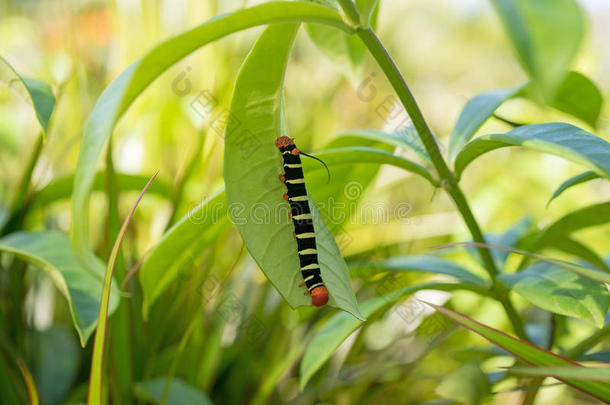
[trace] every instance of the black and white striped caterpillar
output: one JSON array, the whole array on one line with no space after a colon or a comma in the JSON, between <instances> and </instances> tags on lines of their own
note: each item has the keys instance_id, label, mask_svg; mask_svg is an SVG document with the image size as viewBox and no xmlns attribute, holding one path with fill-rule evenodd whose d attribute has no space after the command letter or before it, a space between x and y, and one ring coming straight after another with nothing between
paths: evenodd
<instances>
[{"instance_id":1,"label":"black and white striped caterpillar","mask_svg":"<svg viewBox=\"0 0 610 405\"><path fill-rule=\"evenodd\" d=\"M329 296L321 276L318 259L315 233L302 167L300 155L302 153L295 145L293 139L287 136L281 136L274 142L282 154L284 173L279 176L280 180L285 183L288 192L284 194L284 199L290 203L291 210L290 214L294 227L293 235L297 242L301 273L303 277L303 285L307 287L307 294L311 294L313 306L321 307L328 302Z\"/></svg>"}]
</instances>

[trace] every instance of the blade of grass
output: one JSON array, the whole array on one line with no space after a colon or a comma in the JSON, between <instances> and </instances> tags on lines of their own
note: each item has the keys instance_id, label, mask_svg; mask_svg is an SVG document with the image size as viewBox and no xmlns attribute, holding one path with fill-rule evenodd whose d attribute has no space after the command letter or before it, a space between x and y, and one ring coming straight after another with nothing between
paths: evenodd
<instances>
[{"instance_id":1,"label":"blade of grass","mask_svg":"<svg viewBox=\"0 0 610 405\"><path fill-rule=\"evenodd\" d=\"M548 376L556 378L568 378L578 380L599 381L610 382L610 367L538 367L534 368L530 367L513 367L508 369L508 373L531 376Z\"/></svg>"},{"instance_id":2,"label":"blade of grass","mask_svg":"<svg viewBox=\"0 0 610 405\"><path fill-rule=\"evenodd\" d=\"M104 281L97 327L94 342L91 367L90 378L88 388L87 405L101 405L102 401L102 388L103 366L104 349L107 323L111 283L117 257L122 241L128 226L139 203L143 197L146 191L157 175L158 171L151 178L141 192L125 219L117 236L108 261Z\"/></svg>"},{"instance_id":3,"label":"blade of grass","mask_svg":"<svg viewBox=\"0 0 610 405\"><path fill-rule=\"evenodd\" d=\"M31 405L39 405L39 398L37 390L35 384L34 380L25 363L20 359L18 359L17 362L20 370L24 378L27 389L30 402Z\"/></svg>"}]
</instances>

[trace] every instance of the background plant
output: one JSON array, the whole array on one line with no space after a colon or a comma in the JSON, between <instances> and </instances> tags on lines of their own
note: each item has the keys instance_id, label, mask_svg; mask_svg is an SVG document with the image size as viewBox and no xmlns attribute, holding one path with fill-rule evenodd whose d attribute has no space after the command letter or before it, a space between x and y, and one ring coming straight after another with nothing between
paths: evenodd
<instances>
[{"instance_id":1,"label":"background plant","mask_svg":"<svg viewBox=\"0 0 610 405\"><path fill-rule=\"evenodd\" d=\"M89 3L56 8L43 3L4 3L1 29L10 34L3 48L2 77L2 190L0 381L3 403L83 403L90 385L91 351L106 261L127 211L153 172L161 170L140 205L117 258L110 298L101 401L116 403L314 403L481 403L517 399L522 403L610 401L606 372L590 366L607 361L608 259L610 207L606 200L610 161L603 93L589 76L602 86L608 78L594 69L607 63L595 21L609 11L599 4L588 13L574 0L530 2L499 0L468 6L338 1L247 4ZM302 149L314 152L331 166L331 184L314 161L305 171L325 237L322 241L343 295L356 294L335 309L289 308L307 303L297 288L281 281L283 263L259 256L256 243L285 225L239 224L236 203L246 208L275 196L277 166L269 156L270 142L279 132L295 135ZM381 203L391 215L373 221L360 215L365 207ZM44 14L46 18L37 35L26 33ZM431 252L431 245L474 241ZM591 367L575 371L573 360ZM244 172L252 177L235 187ZM581 45L589 28L588 50ZM533 372L526 364L545 367Z\"/></svg>"}]
</instances>

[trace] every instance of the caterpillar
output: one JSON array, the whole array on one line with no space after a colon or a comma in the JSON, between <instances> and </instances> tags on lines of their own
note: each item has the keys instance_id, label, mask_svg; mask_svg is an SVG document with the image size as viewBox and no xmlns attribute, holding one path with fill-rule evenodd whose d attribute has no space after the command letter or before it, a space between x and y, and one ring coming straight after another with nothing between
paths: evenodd
<instances>
[{"instance_id":1,"label":"caterpillar","mask_svg":"<svg viewBox=\"0 0 610 405\"><path fill-rule=\"evenodd\" d=\"M311 294L312 304L317 307L324 306L328 301L329 295L322 279L318 259L315 232L311 212L308 201L308 196L302 169L300 154L308 155L298 149L295 144L293 139L287 136L281 136L274 142L282 154L284 173L279 175L279 179L286 185L287 191L284 195L284 199L290 203L291 210L290 214L294 227L293 235L297 242L300 269L303 279L301 286L306 286L307 290L306 294Z\"/></svg>"}]
</instances>

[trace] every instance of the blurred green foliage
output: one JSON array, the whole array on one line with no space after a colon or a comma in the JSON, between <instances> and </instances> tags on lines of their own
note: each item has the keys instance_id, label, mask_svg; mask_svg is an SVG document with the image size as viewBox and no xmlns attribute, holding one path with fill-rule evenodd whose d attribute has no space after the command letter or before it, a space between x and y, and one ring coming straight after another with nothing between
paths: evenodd
<instances>
[{"instance_id":1,"label":"blurred green foliage","mask_svg":"<svg viewBox=\"0 0 610 405\"><path fill-rule=\"evenodd\" d=\"M565 383L527 374L515 356L535 365L564 366L570 363L501 333L517 334L536 345L590 366L610 361L607 278L596 276L610 267L609 111L606 102L610 84L609 5L597 0L526 1L522 0L414 1L380 0L294 2L161 0L72 1L0 0L0 316L0 404L30 403L20 363L29 370L43 405L86 403L94 333L105 262L125 216L152 173L160 172L135 212L116 263L104 362L102 402L115 404L370 403L461 403L586 404L595 401L569 384L607 402L610 397L592 366L582 373L565 371ZM256 246L279 227L238 226L222 191L225 181L230 202L248 205L281 196L278 157L236 146L229 132L236 121L269 139L288 132L303 150L325 159L331 170L331 183L316 162L304 162L308 188L329 231L332 268L350 282L365 322L336 308L290 307L289 302L307 303L274 281L288 261L261 261ZM367 27L372 26L410 88L442 155L435 155L412 126L414 106L404 102L404 89L375 58ZM487 243L508 247L508 251L461 245L432 251L431 246L474 240L473 225L482 230ZM291 50L280 26L264 31L267 23L301 22ZM511 252L515 248L580 265L567 268ZM291 254L277 245L270 258ZM248 188L242 173L261 180ZM445 318L421 301L438 305ZM437 168L445 161L451 177ZM248 53L260 37L258 52Z\"/></svg>"}]
</instances>

